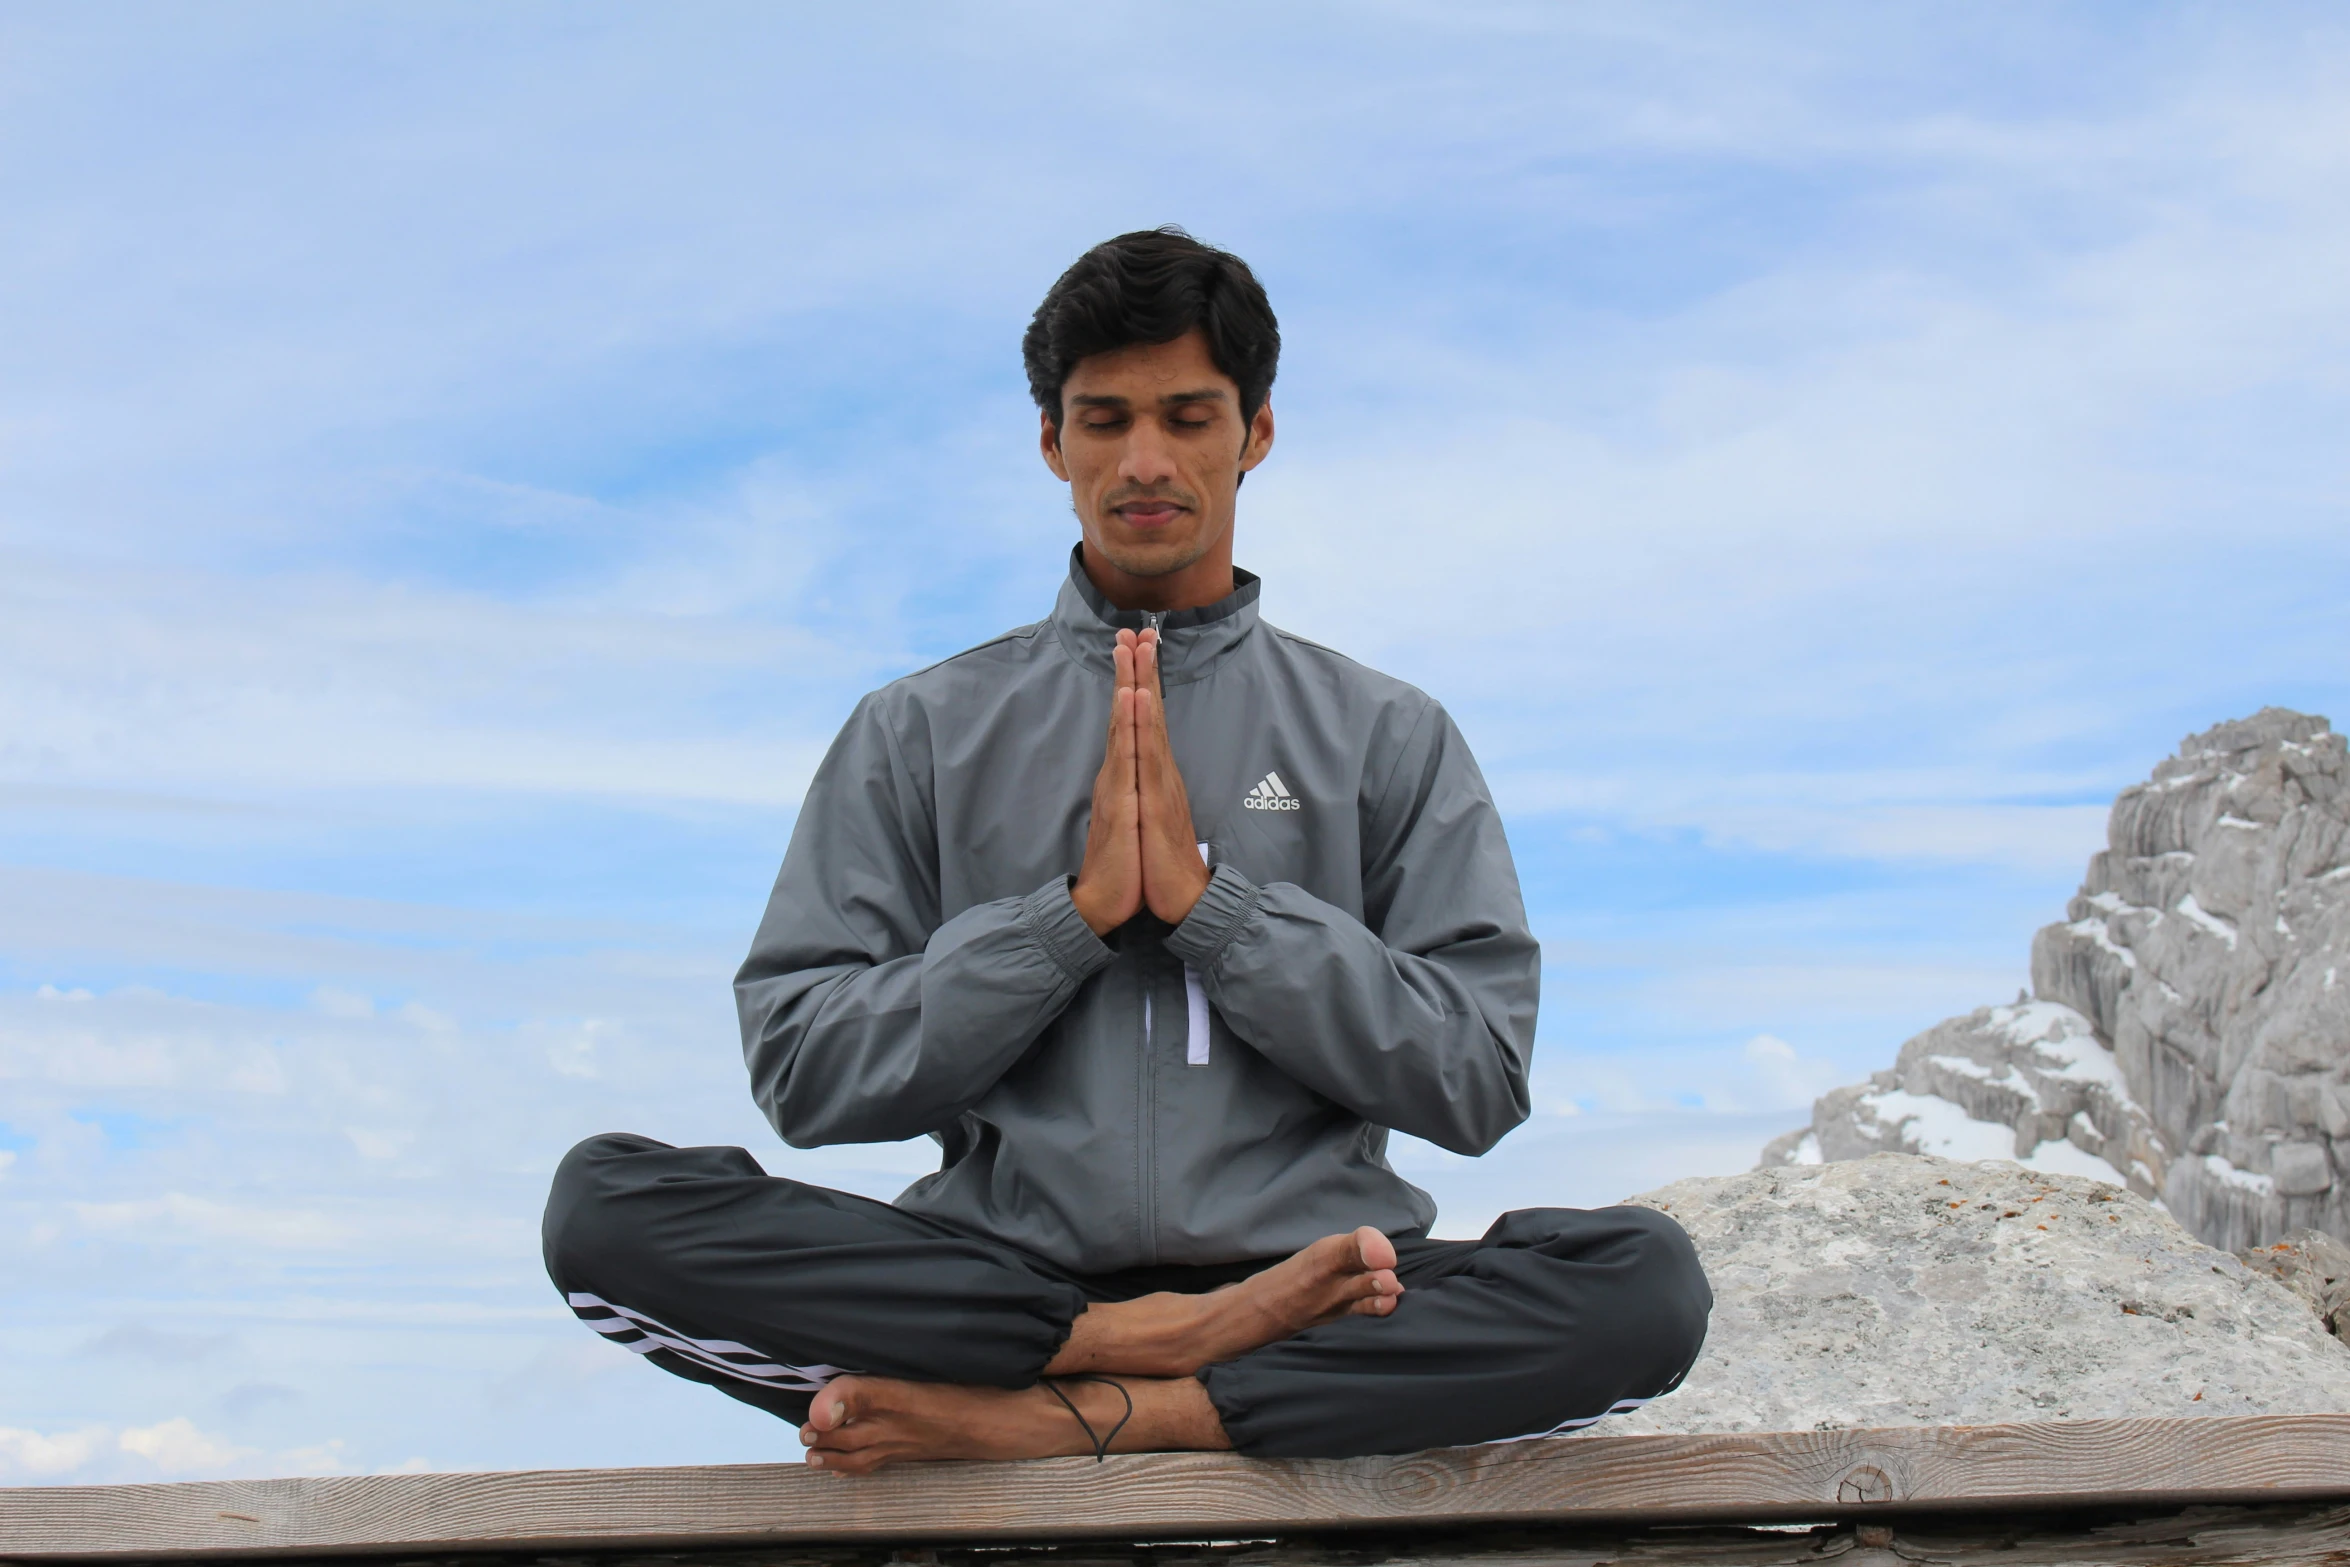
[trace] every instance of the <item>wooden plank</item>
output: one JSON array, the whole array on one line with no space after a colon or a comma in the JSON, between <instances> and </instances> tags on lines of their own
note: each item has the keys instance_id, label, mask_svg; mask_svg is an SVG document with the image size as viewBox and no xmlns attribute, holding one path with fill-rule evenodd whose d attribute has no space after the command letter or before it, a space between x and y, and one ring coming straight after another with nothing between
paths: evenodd
<instances>
[{"instance_id":1,"label":"wooden plank","mask_svg":"<svg viewBox=\"0 0 2350 1567\"><path fill-rule=\"evenodd\" d=\"M854 1481L793 1465L345 1477L0 1490L0 1556L21 1560L352 1554L481 1549L665 1548L823 1541L985 1541L1223 1536L1403 1524L1756 1521L1956 1508L2017 1510L2090 1505L2272 1502L2350 1496L2350 1415L2301 1415L1725 1435L1588 1436L1359 1460L1253 1461L1222 1454L1150 1454L1111 1459L907 1465Z\"/></svg>"}]
</instances>

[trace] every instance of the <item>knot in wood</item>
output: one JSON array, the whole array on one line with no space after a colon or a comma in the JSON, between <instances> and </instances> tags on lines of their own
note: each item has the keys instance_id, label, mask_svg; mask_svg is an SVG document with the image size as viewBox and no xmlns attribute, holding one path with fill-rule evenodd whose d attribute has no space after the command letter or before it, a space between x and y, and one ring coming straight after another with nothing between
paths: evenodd
<instances>
[{"instance_id":1,"label":"knot in wood","mask_svg":"<svg viewBox=\"0 0 2350 1567\"><path fill-rule=\"evenodd\" d=\"M1889 1475L1876 1465L1856 1465L1842 1477L1837 1490L1837 1501L1845 1503L1876 1504L1894 1500L1894 1486Z\"/></svg>"},{"instance_id":2,"label":"knot in wood","mask_svg":"<svg viewBox=\"0 0 2350 1567\"><path fill-rule=\"evenodd\" d=\"M1382 1500L1406 1508L1424 1508L1459 1483L1459 1476L1453 1466L1421 1460L1407 1459L1394 1463L1380 1479L1379 1490Z\"/></svg>"}]
</instances>

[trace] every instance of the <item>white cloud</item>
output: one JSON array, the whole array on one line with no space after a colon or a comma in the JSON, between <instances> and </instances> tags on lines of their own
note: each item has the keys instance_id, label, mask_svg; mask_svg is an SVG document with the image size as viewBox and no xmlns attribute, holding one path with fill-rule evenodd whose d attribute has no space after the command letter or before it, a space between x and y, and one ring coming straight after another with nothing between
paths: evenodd
<instances>
[{"instance_id":1,"label":"white cloud","mask_svg":"<svg viewBox=\"0 0 2350 1567\"><path fill-rule=\"evenodd\" d=\"M182 1415L128 1428L94 1425L48 1435L28 1429L0 1428L0 1481L100 1483L158 1479L189 1480L348 1472L344 1441L337 1438L303 1447L275 1450L233 1441Z\"/></svg>"},{"instance_id":2,"label":"white cloud","mask_svg":"<svg viewBox=\"0 0 2350 1567\"><path fill-rule=\"evenodd\" d=\"M1753 1091L1733 1101L1739 1109L1808 1111L1814 1100L1838 1084L1842 1075L1832 1061L1802 1056L1793 1045L1772 1035L1760 1034L1747 1041L1740 1051L1751 1072ZM1715 1102L1715 1095L1708 1094L1709 1105Z\"/></svg>"},{"instance_id":3,"label":"white cloud","mask_svg":"<svg viewBox=\"0 0 2350 1567\"><path fill-rule=\"evenodd\" d=\"M275 1455L268 1465L268 1472L275 1475L326 1475L352 1472L345 1454L347 1443L336 1437L325 1442L283 1451ZM403 1468L387 1472L414 1472Z\"/></svg>"},{"instance_id":4,"label":"white cloud","mask_svg":"<svg viewBox=\"0 0 2350 1567\"><path fill-rule=\"evenodd\" d=\"M0 1427L0 1477L46 1479L65 1474L85 1465L104 1445L107 1433L101 1428L85 1428L49 1435L27 1429Z\"/></svg>"},{"instance_id":5,"label":"white cloud","mask_svg":"<svg viewBox=\"0 0 2350 1567\"><path fill-rule=\"evenodd\" d=\"M239 1467L260 1456L257 1449L236 1446L199 1430L190 1419L181 1415L146 1427L122 1430L117 1441L122 1451L144 1458L163 1474L175 1477L217 1476Z\"/></svg>"}]
</instances>

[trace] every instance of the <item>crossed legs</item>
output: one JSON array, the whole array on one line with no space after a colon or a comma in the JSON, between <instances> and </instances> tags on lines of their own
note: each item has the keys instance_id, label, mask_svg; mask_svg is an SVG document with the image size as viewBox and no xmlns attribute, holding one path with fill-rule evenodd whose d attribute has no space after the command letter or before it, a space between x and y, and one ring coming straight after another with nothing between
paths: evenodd
<instances>
[{"instance_id":1,"label":"crossed legs","mask_svg":"<svg viewBox=\"0 0 2350 1567\"><path fill-rule=\"evenodd\" d=\"M1229 1360L1342 1316L1388 1316L1401 1296L1395 1248L1379 1231L1366 1227L1316 1242L1270 1268L1208 1294L1159 1293L1087 1306L1041 1375L1056 1382L1016 1390L854 1375L839 1376L817 1393L800 1433L811 1467L858 1475L891 1461L944 1458L1024 1458L1077 1455L1094 1451L1088 1433L1111 1434L1111 1452L1223 1449L1232 1444L1197 1372L1208 1364Z\"/></svg>"},{"instance_id":2,"label":"crossed legs","mask_svg":"<svg viewBox=\"0 0 2350 1567\"><path fill-rule=\"evenodd\" d=\"M1672 1390L1698 1355L1712 1298L1690 1240L1668 1216L1645 1208L1531 1209L1504 1215L1477 1241L1394 1239L1368 1228L1325 1238L1276 1263L1159 1270L1155 1275L1078 1276L1014 1248L885 1204L765 1174L743 1149L682 1148L619 1133L583 1141L558 1168L543 1231L548 1272L579 1318L613 1343L792 1423L819 1470L852 1475L906 1459L1034 1457L1088 1453L1115 1428L1114 1451L1226 1448L1261 1457L1338 1457L1480 1443L1572 1429Z\"/></svg>"}]
</instances>

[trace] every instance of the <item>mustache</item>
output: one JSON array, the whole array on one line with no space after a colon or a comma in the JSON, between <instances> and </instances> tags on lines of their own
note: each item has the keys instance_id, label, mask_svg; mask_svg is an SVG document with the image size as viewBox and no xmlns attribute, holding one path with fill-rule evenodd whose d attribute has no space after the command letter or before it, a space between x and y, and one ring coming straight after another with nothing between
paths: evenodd
<instances>
[{"instance_id":1,"label":"mustache","mask_svg":"<svg viewBox=\"0 0 2350 1567\"><path fill-rule=\"evenodd\" d=\"M1105 496L1100 504L1104 510L1111 510L1134 501L1160 501L1197 510L1198 506L1197 498L1188 492L1172 485L1151 485L1127 484L1115 488Z\"/></svg>"}]
</instances>

